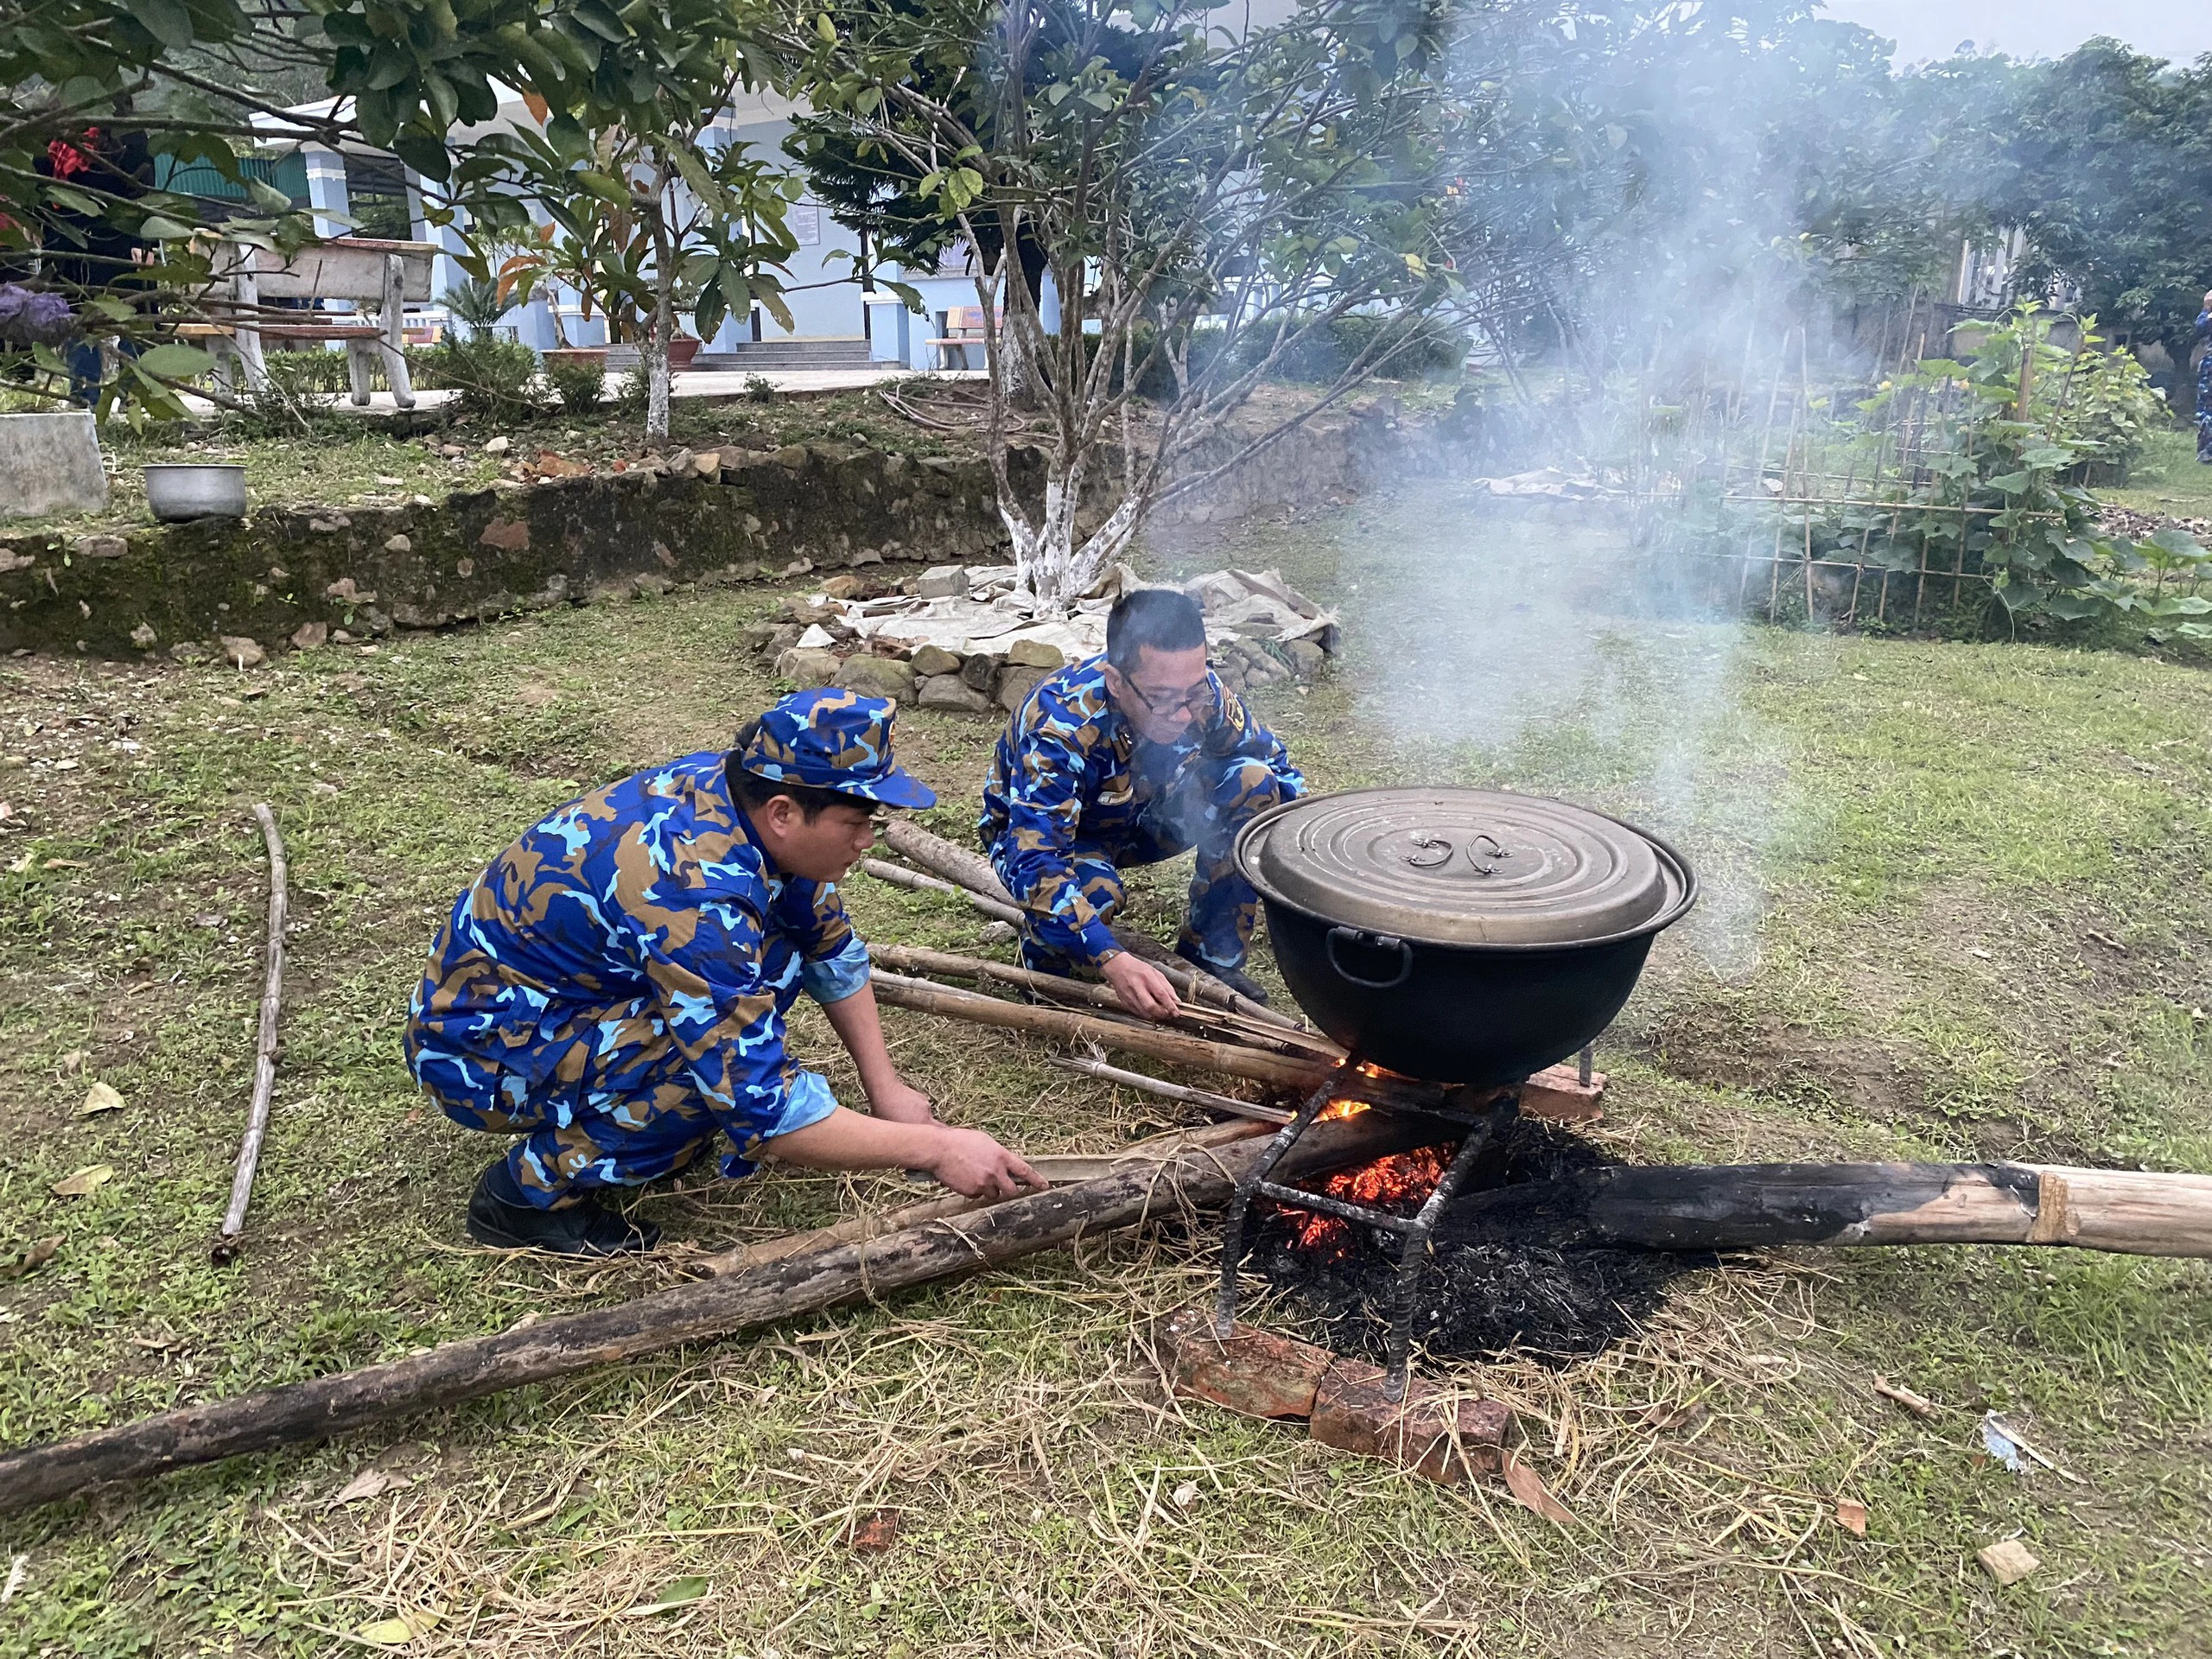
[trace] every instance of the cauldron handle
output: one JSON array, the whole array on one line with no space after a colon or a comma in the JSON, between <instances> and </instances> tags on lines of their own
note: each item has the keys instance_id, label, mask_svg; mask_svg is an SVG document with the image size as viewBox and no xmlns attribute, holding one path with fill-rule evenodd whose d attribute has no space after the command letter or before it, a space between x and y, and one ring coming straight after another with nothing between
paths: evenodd
<instances>
[{"instance_id":1,"label":"cauldron handle","mask_svg":"<svg viewBox=\"0 0 2212 1659\"><path fill-rule=\"evenodd\" d=\"M1364 988L1386 991L1403 984L1410 976L1414 963L1412 950L1403 940L1392 936L1370 934L1345 926L1334 926L1325 937L1325 953L1331 967L1341 978ZM1387 980L1370 979L1348 970L1338 957L1339 942L1347 941L1363 948L1396 950L1400 955L1400 963L1395 976Z\"/></svg>"}]
</instances>

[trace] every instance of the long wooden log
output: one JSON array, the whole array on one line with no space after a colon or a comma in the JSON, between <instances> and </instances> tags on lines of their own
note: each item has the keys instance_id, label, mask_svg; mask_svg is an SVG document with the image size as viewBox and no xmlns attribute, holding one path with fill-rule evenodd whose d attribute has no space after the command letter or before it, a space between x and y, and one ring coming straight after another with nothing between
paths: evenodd
<instances>
[{"instance_id":1,"label":"long wooden log","mask_svg":"<svg viewBox=\"0 0 2212 1659\"><path fill-rule=\"evenodd\" d=\"M366 1425L693 1342L717 1339L765 1324L1054 1249L1151 1217L1221 1205L1266 1141L1193 1149L1165 1164L1143 1162L1107 1177L1033 1194L877 1239L808 1252L728 1277L696 1281L617 1305L441 1345L423 1353L343 1373L181 1408L0 1457L0 1512L50 1503L96 1484L137 1478L288 1444L322 1439ZM1433 1128L1378 1111L1317 1125L1284 1162L1292 1174L1320 1173L1418 1144Z\"/></svg>"},{"instance_id":2,"label":"long wooden log","mask_svg":"<svg viewBox=\"0 0 2212 1659\"><path fill-rule=\"evenodd\" d=\"M2132 1254L2177 1256L2212 1256L2212 1177L1994 1163L1975 1165L1878 1164L1616 1166L1465 1195L1448 1211L1436 1236L1462 1242L1538 1242L1554 1247L1610 1243L1692 1252L1797 1243L1850 1246L1941 1243L2058 1244Z\"/></svg>"},{"instance_id":3,"label":"long wooden log","mask_svg":"<svg viewBox=\"0 0 2212 1659\"><path fill-rule=\"evenodd\" d=\"M1002 1028L1095 1043L1168 1061L1288 1087L1311 1089L1334 1067L1328 1063L1211 1040L1134 1022L1128 1024L1063 1010L1039 1007L878 969L870 978L878 1002Z\"/></svg>"},{"instance_id":4,"label":"long wooden log","mask_svg":"<svg viewBox=\"0 0 2212 1659\"><path fill-rule=\"evenodd\" d=\"M940 1196L893 1210L851 1217L815 1230L780 1235L696 1260L690 1268L702 1274L722 1276L807 1251L840 1243L868 1240L1007 1200L994 1198L968 1198L955 1193ZM1096 1178L1141 1162L1158 1163L1197 1147L1225 1145L1266 1132L1264 1124L1241 1122L1177 1132L1137 1142L1111 1155L1032 1154L1027 1160L1033 1168L1054 1185Z\"/></svg>"},{"instance_id":5,"label":"long wooden log","mask_svg":"<svg viewBox=\"0 0 2212 1659\"><path fill-rule=\"evenodd\" d=\"M1000 880L987 858L936 835L909 820L894 818L884 828L885 842L902 857L995 903L1014 906L1020 904ZM1303 1029L1302 1022L1242 995L1180 960L1159 942L1139 931L1116 926L1112 931L1118 944L1158 968L1185 997L1241 1014L1249 1018L1291 1029Z\"/></svg>"}]
</instances>

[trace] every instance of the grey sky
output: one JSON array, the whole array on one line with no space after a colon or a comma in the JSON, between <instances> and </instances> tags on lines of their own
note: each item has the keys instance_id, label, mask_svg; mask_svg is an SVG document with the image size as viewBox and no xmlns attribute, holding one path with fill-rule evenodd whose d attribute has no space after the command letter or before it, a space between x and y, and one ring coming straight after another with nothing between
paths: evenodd
<instances>
[{"instance_id":1,"label":"grey sky","mask_svg":"<svg viewBox=\"0 0 2212 1659\"><path fill-rule=\"evenodd\" d=\"M1972 40L1980 50L2000 50L2015 56L2060 56L2094 35L2110 35L2141 52L2185 62L2212 50L2212 7L2199 0L1828 0L1827 15L1866 27L1897 43L1896 60L1899 65L1949 55L1962 41Z\"/></svg>"}]
</instances>

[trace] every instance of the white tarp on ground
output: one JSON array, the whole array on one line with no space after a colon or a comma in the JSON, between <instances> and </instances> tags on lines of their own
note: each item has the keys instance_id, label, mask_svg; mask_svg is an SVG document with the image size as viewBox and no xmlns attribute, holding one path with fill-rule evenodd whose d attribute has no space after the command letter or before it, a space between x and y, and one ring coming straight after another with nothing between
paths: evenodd
<instances>
[{"instance_id":1,"label":"white tarp on ground","mask_svg":"<svg viewBox=\"0 0 2212 1659\"><path fill-rule=\"evenodd\" d=\"M871 600L839 600L817 596L816 603L836 613L858 639L904 655L929 644L960 656L1003 657L1020 640L1051 645L1070 661L1103 652L1107 614L1121 594L1143 585L1126 566L1117 566L1092 596L1081 601L1067 619L1039 619L1034 601L1015 590L1014 566L969 568L965 595L935 597L895 595ZM1219 645L1240 638L1282 642L1305 639L1327 648L1334 647L1338 620L1288 586L1279 571L1220 570L1193 577L1181 585L1205 610L1210 643Z\"/></svg>"}]
</instances>

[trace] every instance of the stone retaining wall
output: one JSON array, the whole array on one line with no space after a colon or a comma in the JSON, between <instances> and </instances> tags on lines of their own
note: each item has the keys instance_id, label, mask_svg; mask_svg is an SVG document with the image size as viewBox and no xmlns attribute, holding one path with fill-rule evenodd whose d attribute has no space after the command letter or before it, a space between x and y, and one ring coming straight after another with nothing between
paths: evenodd
<instances>
[{"instance_id":1,"label":"stone retaining wall","mask_svg":"<svg viewBox=\"0 0 2212 1659\"><path fill-rule=\"evenodd\" d=\"M245 521L216 520L69 538L48 535L0 537L0 651L59 650L118 657L152 652L248 657L289 644L447 626L546 607L904 560L935 564L1003 563L1007 543L988 467L979 458L909 460L860 446L815 443L767 452L728 449L700 454L693 467L507 485L401 507L263 510ZM1393 420L1340 418L1302 430L1162 519L1187 525L1342 499L1381 466L1402 462L1406 445ZM1042 459L1033 452L1017 456L1018 473L1038 474Z\"/></svg>"},{"instance_id":2,"label":"stone retaining wall","mask_svg":"<svg viewBox=\"0 0 2212 1659\"><path fill-rule=\"evenodd\" d=\"M225 637L262 645L437 626L559 604L753 579L905 558L992 560L1003 543L988 469L980 461L912 461L862 448L815 444L769 452L721 451L680 476L639 470L454 494L434 505L370 509L273 510L241 521L211 521L75 539L0 539L0 649L77 649L111 657L170 648L213 652Z\"/></svg>"}]
</instances>

